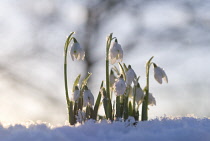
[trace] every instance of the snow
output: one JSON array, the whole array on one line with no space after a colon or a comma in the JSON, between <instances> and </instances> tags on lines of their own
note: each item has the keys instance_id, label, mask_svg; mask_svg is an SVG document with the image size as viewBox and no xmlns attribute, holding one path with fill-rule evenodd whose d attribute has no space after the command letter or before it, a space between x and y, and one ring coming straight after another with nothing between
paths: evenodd
<instances>
[{"instance_id":1,"label":"snow","mask_svg":"<svg viewBox=\"0 0 210 141\"><path fill-rule=\"evenodd\" d=\"M127 122L112 122L102 121L99 123L95 123L89 119L85 124L73 126L69 126L65 125L61 126L53 126L49 124L43 123L25 123L25 125L21 124L10 125L6 125L2 123L0 126L0 140L3 141L85 141L83 140L90 141L199 141L210 141L210 119L206 118L199 119L192 117L172 118L166 117L158 118L143 122L138 122L137 126L132 125L128 126L130 124Z\"/></svg>"}]
</instances>

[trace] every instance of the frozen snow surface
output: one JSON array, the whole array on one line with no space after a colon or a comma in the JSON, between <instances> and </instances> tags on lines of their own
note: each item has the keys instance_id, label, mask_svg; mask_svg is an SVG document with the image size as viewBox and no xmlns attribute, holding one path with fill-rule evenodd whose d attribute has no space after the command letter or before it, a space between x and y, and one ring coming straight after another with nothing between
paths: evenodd
<instances>
[{"instance_id":1,"label":"frozen snow surface","mask_svg":"<svg viewBox=\"0 0 210 141\"><path fill-rule=\"evenodd\" d=\"M89 121L82 125L76 125L75 127L67 126L59 126L53 127L48 124L40 123L27 123L24 125L19 124L11 125L0 125L0 141L210 141L210 119L206 118L199 119L191 117L173 118L175 119L165 117L163 118L157 118L149 121L143 122L139 122L134 126L132 123L130 126L128 122L115 122L111 123L106 121L102 121L99 123L94 123L93 121Z\"/></svg>"}]
</instances>

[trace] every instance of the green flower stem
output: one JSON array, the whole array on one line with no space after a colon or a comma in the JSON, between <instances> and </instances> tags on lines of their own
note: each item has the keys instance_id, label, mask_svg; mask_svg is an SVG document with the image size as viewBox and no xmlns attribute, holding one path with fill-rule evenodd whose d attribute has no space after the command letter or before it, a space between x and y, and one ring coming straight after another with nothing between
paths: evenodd
<instances>
[{"instance_id":1,"label":"green flower stem","mask_svg":"<svg viewBox=\"0 0 210 141\"><path fill-rule=\"evenodd\" d=\"M134 118L133 108L132 110L133 106L132 108L132 103L133 102L129 101L128 108L128 114L129 116L133 116Z\"/></svg>"},{"instance_id":2,"label":"green flower stem","mask_svg":"<svg viewBox=\"0 0 210 141\"><path fill-rule=\"evenodd\" d=\"M112 38L112 34L111 32L107 40L106 49L106 92L108 101L107 106L107 118L111 120L112 120L112 115L111 117L112 113L112 106L110 96L110 87L109 72L109 50Z\"/></svg>"},{"instance_id":3,"label":"green flower stem","mask_svg":"<svg viewBox=\"0 0 210 141\"><path fill-rule=\"evenodd\" d=\"M68 89L67 74L67 56L69 43L70 43L72 39L72 35L76 32L72 32L68 37L65 43L64 50L64 79L65 87L66 99L68 110L69 119L69 123L72 125L74 125L74 119L73 121L71 116L73 115L71 115L73 111L72 112L73 108L72 109L73 105L73 104L69 104L71 103L69 97L68 93ZM70 106L72 105L72 107Z\"/></svg>"},{"instance_id":4,"label":"green flower stem","mask_svg":"<svg viewBox=\"0 0 210 141\"><path fill-rule=\"evenodd\" d=\"M120 105L120 96L116 96L116 117L117 119L121 117L121 113L120 108L121 110Z\"/></svg>"},{"instance_id":5,"label":"green flower stem","mask_svg":"<svg viewBox=\"0 0 210 141\"><path fill-rule=\"evenodd\" d=\"M73 101L69 101L69 106L68 104L69 108L68 107L69 111L69 121L70 125L74 125L76 120L75 119L73 107Z\"/></svg>"},{"instance_id":6,"label":"green flower stem","mask_svg":"<svg viewBox=\"0 0 210 141\"><path fill-rule=\"evenodd\" d=\"M127 120L128 118L128 96L124 96L124 109L123 107L124 113L123 111L124 120Z\"/></svg>"},{"instance_id":7,"label":"green flower stem","mask_svg":"<svg viewBox=\"0 0 210 141\"><path fill-rule=\"evenodd\" d=\"M73 114L74 119L74 123L76 123L77 122L75 116L76 115L78 115L78 102L74 102L74 114L73 112L74 116Z\"/></svg>"},{"instance_id":8,"label":"green flower stem","mask_svg":"<svg viewBox=\"0 0 210 141\"><path fill-rule=\"evenodd\" d=\"M146 92L144 99L142 107L142 121L147 121L148 119L148 104L149 90L149 71L151 64L151 62L154 57L153 55L149 60L146 65L146 81L145 94Z\"/></svg>"},{"instance_id":9,"label":"green flower stem","mask_svg":"<svg viewBox=\"0 0 210 141\"><path fill-rule=\"evenodd\" d=\"M122 118L124 109L124 95L121 95L120 98L120 118Z\"/></svg>"},{"instance_id":10,"label":"green flower stem","mask_svg":"<svg viewBox=\"0 0 210 141\"><path fill-rule=\"evenodd\" d=\"M133 111L133 115L135 118L135 105L136 93L136 86L134 86L133 91L133 109L132 113Z\"/></svg>"}]
</instances>

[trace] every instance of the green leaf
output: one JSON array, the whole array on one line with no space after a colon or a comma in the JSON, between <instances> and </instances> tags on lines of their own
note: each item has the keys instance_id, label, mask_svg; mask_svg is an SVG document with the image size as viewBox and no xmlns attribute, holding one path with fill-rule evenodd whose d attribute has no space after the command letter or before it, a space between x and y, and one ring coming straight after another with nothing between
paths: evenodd
<instances>
[{"instance_id":1,"label":"green leaf","mask_svg":"<svg viewBox=\"0 0 210 141\"><path fill-rule=\"evenodd\" d=\"M97 120L98 110L100 105L101 99L101 92L99 92L96 102L94 108L94 112L93 119Z\"/></svg>"},{"instance_id":2,"label":"green leaf","mask_svg":"<svg viewBox=\"0 0 210 141\"><path fill-rule=\"evenodd\" d=\"M103 87L104 81L102 81L100 88L101 89Z\"/></svg>"},{"instance_id":3,"label":"green leaf","mask_svg":"<svg viewBox=\"0 0 210 141\"><path fill-rule=\"evenodd\" d=\"M118 74L116 75L120 75L120 71L118 70L116 66L112 67L112 69Z\"/></svg>"},{"instance_id":4,"label":"green leaf","mask_svg":"<svg viewBox=\"0 0 210 141\"><path fill-rule=\"evenodd\" d=\"M122 65L120 64L122 63L118 63L120 68L120 71L123 75L125 81L126 79L125 71Z\"/></svg>"},{"instance_id":5,"label":"green leaf","mask_svg":"<svg viewBox=\"0 0 210 141\"><path fill-rule=\"evenodd\" d=\"M124 116L124 120L127 120L128 116L128 96L124 96L124 112L123 110Z\"/></svg>"},{"instance_id":6,"label":"green leaf","mask_svg":"<svg viewBox=\"0 0 210 141\"><path fill-rule=\"evenodd\" d=\"M129 116L133 116L133 112L132 103L133 102L129 101L129 107L128 114Z\"/></svg>"},{"instance_id":7,"label":"green leaf","mask_svg":"<svg viewBox=\"0 0 210 141\"><path fill-rule=\"evenodd\" d=\"M139 75L137 78L137 83L139 81L140 77Z\"/></svg>"},{"instance_id":8,"label":"green leaf","mask_svg":"<svg viewBox=\"0 0 210 141\"><path fill-rule=\"evenodd\" d=\"M77 115L78 115L78 103L76 101L74 104L74 116ZM76 118L74 118L74 122L76 123Z\"/></svg>"},{"instance_id":9,"label":"green leaf","mask_svg":"<svg viewBox=\"0 0 210 141\"><path fill-rule=\"evenodd\" d=\"M77 86L79 82L81 75L80 73L76 78L73 85L73 89L72 89L74 93L75 89L75 86Z\"/></svg>"},{"instance_id":10,"label":"green leaf","mask_svg":"<svg viewBox=\"0 0 210 141\"><path fill-rule=\"evenodd\" d=\"M125 72L129 71L128 70L128 68L124 62L123 65Z\"/></svg>"},{"instance_id":11,"label":"green leaf","mask_svg":"<svg viewBox=\"0 0 210 141\"><path fill-rule=\"evenodd\" d=\"M88 74L86 78L82 81L82 87L86 85L88 80L92 74L93 73L88 72Z\"/></svg>"},{"instance_id":12,"label":"green leaf","mask_svg":"<svg viewBox=\"0 0 210 141\"><path fill-rule=\"evenodd\" d=\"M68 109L69 107L69 119L70 125L74 125L75 123L75 117L73 109L73 101L70 101L69 105Z\"/></svg>"},{"instance_id":13,"label":"green leaf","mask_svg":"<svg viewBox=\"0 0 210 141\"><path fill-rule=\"evenodd\" d=\"M120 105L120 96L116 96L116 118L120 118L121 117L121 113L120 108L121 110Z\"/></svg>"}]
</instances>

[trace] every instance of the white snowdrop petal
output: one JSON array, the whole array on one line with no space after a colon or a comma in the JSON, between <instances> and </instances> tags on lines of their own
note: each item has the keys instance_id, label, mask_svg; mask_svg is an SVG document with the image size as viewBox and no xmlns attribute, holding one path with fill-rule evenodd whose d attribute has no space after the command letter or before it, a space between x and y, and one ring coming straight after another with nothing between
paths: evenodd
<instances>
[{"instance_id":1,"label":"white snowdrop petal","mask_svg":"<svg viewBox=\"0 0 210 141\"><path fill-rule=\"evenodd\" d=\"M126 87L125 80L124 82L123 78L119 78L115 83L114 85L115 91L115 92L117 96L122 95L125 93Z\"/></svg>"},{"instance_id":2,"label":"white snowdrop petal","mask_svg":"<svg viewBox=\"0 0 210 141\"><path fill-rule=\"evenodd\" d=\"M94 104L94 97L90 90L85 90L83 94L83 106L86 107L88 105L93 106Z\"/></svg>"},{"instance_id":3,"label":"white snowdrop petal","mask_svg":"<svg viewBox=\"0 0 210 141\"><path fill-rule=\"evenodd\" d=\"M159 67L155 67L154 70L154 76L157 82L160 82L158 83L162 84L163 72L161 68Z\"/></svg>"},{"instance_id":4,"label":"white snowdrop petal","mask_svg":"<svg viewBox=\"0 0 210 141\"><path fill-rule=\"evenodd\" d=\"M133 69L131 67L126 73L126 83L127 85L131 85L132 81L133 82L136 75Z\"/></svg>"},{"instance_id":5,"label":"white snowdrop petal","mask_svg":"<svg viewBox=\"0 0 210 141\"><path fill-rule=\"evenodd\" d=\"M139 104L141 104L143 102L144 94L142 89L140 88L142 87L137 87L136 90L136 94L135 101Z\"/></svg>"},{"instance_id":6,"label":"white snowdrop petal","mask_svg":"<svg viewBox=\"0 0 210 141\"><path fill-rule=\"evenodd\" d=\"M154 75L156 76L154 76L157 82L161 84L162 84L162 77L160 75L156 74Z\"/></svg>"},{"instance_id":7,"label":"white snowdrop petal","mask_svg":"<svg viewBox=\"0 0 210 141\"><path fill-rule=\"evenodd\" d=\"M163 79L164 79L167 84L168 82L168 78L164 70L162 70L163 75Z\"/></svg>"},{"instance_id":8,"label":"white snowdrop petal","mask_svg":"<svg viewBox=\"0 0 210 141\"><path fill-rule=\"evenodd\" d=\"M116 42L113 42L111 45L111 46L109 50L109 55L110 63L113 64L117 61L122 61L123 57L123 51L121 47L121 45Z\"/></svg>"},{"instance_id":9,"label":"white snowdrop petal","mask_svg":"<svg viewBox=\"0 0 210 141\"><path fill-rule=\"evenodd\" d=\"M73 43L71 47L70 53L73 61L75 60L73 59L82 60L84 59L85 53L83 49L81 48L79 43Z\"/></svg>"},{"instance_id":10,"label":"white snowdrop petal","mask_svg":"<svg viewBox=\"0 0 210 141\"><path fill-rule=\"evenodd\" d=\"M114 87L113 86L115 82L115 78L114 74L111 74L110 77L110 87Z\"/></svg>"},{"instance_id":11,"label":"white snowdrop petal","mask_svg":"<svg viewBox=\"0 0 210 141\"><path fill-rule=\"evenodd\" d=\"M85 56L85 52L82 48L81 55L81 59L84 60Z\"/></svg>"},{"instance_id":12,"label":"white snowdrop petal","mask_svg":"<svg viewBox=\"0 0 210 141\"><path fill-rule=\"evenodd\" d=\"M80 95L80 91L79 90L75 90L73 94L73 100L76 101L77 101Z\"/></svg>"},{"instance_id":13,"label":"white snowdrop petal","mask_svg":"<svg viewBox=\"0 0 210 141\"><path fill-rule=\"evenodd\" d=\"M156 101L152 94L150 92L149 94L148 101L148 105L152 106L156 105Z\"/></svg>"},{"instance_id":14,"label":"white snowdrop petal","mask_svg":"<svg viewBox=\"0 0 210 141\"><path fill-rule=\"evenodd\" d=\"M116 60L114 57L112 60L111 58L111 63L112 65L115 64Z\"/></svg>"}]
</instances>

